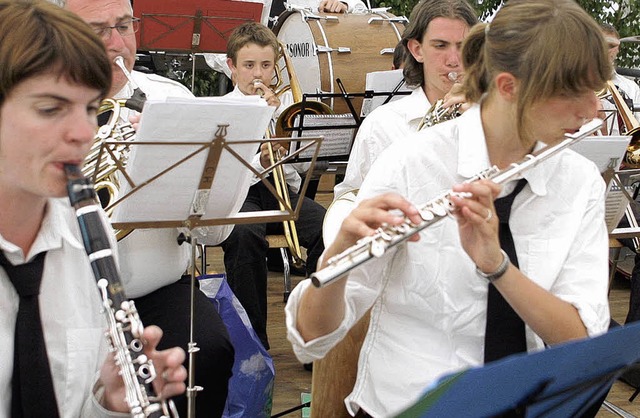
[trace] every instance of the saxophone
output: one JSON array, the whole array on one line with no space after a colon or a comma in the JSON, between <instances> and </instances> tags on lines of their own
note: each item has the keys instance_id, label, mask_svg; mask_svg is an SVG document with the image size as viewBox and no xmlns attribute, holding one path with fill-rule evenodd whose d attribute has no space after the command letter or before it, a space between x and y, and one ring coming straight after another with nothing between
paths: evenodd
<instances>
[{"instance_id":1,"label":"saxophone","mask_svg":"<svg viewBox=\"0 0 640 418\"><path fill-rule=\"evenodd\" d=\"M327 260L328 266L310 275L312 283L317 287L322 287L333 282L356 267L374 258L381 257L389 248L399 244L431 225L443 219L456 209L451 199L457 192L449 191L424 204L418 209L422 220L419 224L415 224L405 217L404 222L396 226L385 225L378 228L373 235L362 238L353 246ZM547 146L534 153L526 155L522 161L512 164L507 168L502 170L495 166L489 168L468 179L467 184L483 179L490 179L499 185L515 177L524 171L532 167L599 130L602 126L603 120L595 118L581 127L579 131L573 134L565 134L565 138L559 143Z\"/></svg>"},{"instance_id":2,"label":"saxophone","mask_svg":"<svg viewBox=\"0 0 640 418\"><path fill-rule=\"evenodd\" d=\"M79 167L72 165L64 165L68 181L67 189L71 205L75 208L84 245L90 261L101 297L103 310L106 316L108 327L106 334L110 350L113 354L123 380L126 391L126 401L132 418L166 418L179 417L173 401L161 399L155 393L151 382L157 377L153 363L144 353L141 338L144 327L140 319L134 303L126 298L114 258L109 238L106 232L103 221L99 213L100 209L93 184L81 172Z\"/></svg>"}]
</instances>

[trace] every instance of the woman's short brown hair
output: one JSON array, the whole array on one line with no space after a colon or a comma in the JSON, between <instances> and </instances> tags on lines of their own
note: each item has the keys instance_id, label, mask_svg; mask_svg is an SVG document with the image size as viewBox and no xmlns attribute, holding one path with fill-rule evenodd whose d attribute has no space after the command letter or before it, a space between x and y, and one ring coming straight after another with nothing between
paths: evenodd
<instances>
[{"instance_id":1,"label":"woman's short brown hair","mask_svg":"<svg viewBox=\"0 0 640 418\"><path fill-rule=\"evenodd\" d=\"M46 1L38 0L0 0L0 74L0 105L16 86L26 79L52 71L72 81L100 91L105 97L108 92L111 84L111 65L102 42L88 25L74 14Z\"/></svg>"}]
</instances>

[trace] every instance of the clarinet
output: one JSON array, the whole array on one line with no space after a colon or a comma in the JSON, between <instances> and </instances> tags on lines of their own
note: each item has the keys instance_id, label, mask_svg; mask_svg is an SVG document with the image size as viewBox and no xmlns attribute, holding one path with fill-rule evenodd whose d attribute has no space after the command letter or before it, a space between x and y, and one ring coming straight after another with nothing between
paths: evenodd
<instances>
[{"instance_id":1,"label":"clarinet","mask_svg":"<svg viewBox=\"0 0 640 418\"><path fill-rule=\"evenodd\" d=\"M103 310L106 316L108 328L105 334L109 345L109 351L113 353L125 386L127 404L132 418L166 418L179 417L172 400L166 401L156 395L151 382L157 377L153 363L144 353L141 338L144 328L133 301L127 300L121 282L119 272L115 263L110 241L101 218L93 184L83 176L78 166L65 164L64 168L68 180L67 189L71 205L75 208L84 246L88 255L101 297Z\"/></svg>"},{"instance_id":2,"label":"clarinet","mask_svg":"<svg viewBox=\"0 0 640 418\"><path fill-rule=\"evenodd\" d=\"M424 204L419 210L422 221L416 225L405 217L403 222L397 226L384 225L378 228L373 235L362 238L353 245L341 253L334 256L329 259L326 267L311 274L312 283L317 287L322 287L333 282L356 267L374 258L381 257L388 249L401 243L431 225L443 219L456 209L450 198L454 196L466 197L462 194L449 191ZM501 170L495 165L468 179L465 183L472 183L482 179L489 179L498 184L503 183L590 135L602 127L603 120L595 118L585 124L575 134L565 134L565 138L557 144L546 146L535 153L526 155L522 161L512 164L505 169Z\"/></svg>"}]
</instances>

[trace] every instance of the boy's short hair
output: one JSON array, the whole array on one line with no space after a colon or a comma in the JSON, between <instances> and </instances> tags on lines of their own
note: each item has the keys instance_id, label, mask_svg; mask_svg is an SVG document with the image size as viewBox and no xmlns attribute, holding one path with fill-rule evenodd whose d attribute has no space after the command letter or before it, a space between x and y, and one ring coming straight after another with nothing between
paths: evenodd
<instances>
[{"instance_id":1,"label":"boy's short hair","mask_svg":"<svg viewBox=\"0 0 640 418\"><path fill-rule=\"evenodd\" d=\"M271 47L274 51L274 62L279 54L279 42L274 33L268 27L256 22L248 22L235 28L228 40L227 45L227 57L231 59L235 66L238 52L241 49L245 46L252 43L262 47Z\"/></svg>"}]
</instances>

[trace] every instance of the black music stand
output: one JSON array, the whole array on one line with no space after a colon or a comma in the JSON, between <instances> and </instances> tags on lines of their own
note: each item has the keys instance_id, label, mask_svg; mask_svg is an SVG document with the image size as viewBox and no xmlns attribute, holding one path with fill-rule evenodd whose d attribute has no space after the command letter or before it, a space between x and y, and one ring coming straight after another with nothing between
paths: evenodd
<instances>
[{"instance_id":1,"label":"black music stand","mask_svg":"<svg viewBox=\"0 0 640 418\"><path fill-rule=\"evenodd\" d=\"M578 416L589 408L597 399L602 397L617 378L628 368L640 359L640 322L616 328L601 336L563 344L536 353L514 355L482 367L468 369L442 378L435 386L431 388L412 406L400 414L401 418L454 416L458 418L470 417L490 417L514 410L522 417L569 417Z\"/></svg>"}]
</instances>

